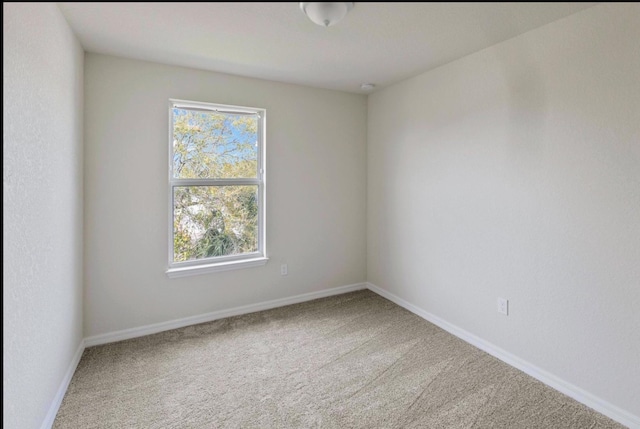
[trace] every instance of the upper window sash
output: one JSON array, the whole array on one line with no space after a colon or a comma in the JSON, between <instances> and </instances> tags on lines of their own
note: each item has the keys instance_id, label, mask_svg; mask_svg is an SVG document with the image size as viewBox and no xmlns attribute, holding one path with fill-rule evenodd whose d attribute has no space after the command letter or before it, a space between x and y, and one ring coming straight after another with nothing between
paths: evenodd
<instances>
[{"instance_id":1,"label":"upper window sash","mask_svg":"<svg viewBox=\"0 0 640 429\"><path fill-rule=\"evenodd\" d=\"M227 107L218 109L214 106L205 106L195 103L172 102L170 107L171 111L171 160L171 179L261 179L262 167L262 147L261 149L263 118L259 111L252 112L231 110ZM208 120L208 115L217 115L216 120Z\"/></svg>"}]
</instances>

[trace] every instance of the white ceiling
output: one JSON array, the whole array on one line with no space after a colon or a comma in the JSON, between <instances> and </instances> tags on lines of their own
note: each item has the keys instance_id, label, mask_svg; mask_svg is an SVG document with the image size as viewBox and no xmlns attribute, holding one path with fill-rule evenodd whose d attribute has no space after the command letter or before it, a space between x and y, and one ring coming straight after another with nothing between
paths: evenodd
<instances>
[{"instance_id":1,"label":"white ceiling","mask_svg":"<svg viewBox=\"0 0 640 429\"><path fill-rule=\"evenodd\" d=\"M361 83L372 82L379 88L418 74L592 6L593 3L357 3L352 11L337 25L327 28L315 25L301 12L298 3L244 3L240 2L168 3L71 3L59 3L60 8L87 51L285 82L359 93Z\"/></svg>"}]
</instances>

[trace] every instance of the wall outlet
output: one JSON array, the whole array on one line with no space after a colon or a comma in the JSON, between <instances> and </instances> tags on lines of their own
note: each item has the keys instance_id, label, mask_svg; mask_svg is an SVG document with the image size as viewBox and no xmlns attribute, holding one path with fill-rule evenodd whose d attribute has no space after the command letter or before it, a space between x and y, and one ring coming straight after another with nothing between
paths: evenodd
<instances>
[{"instance_id":1,"label":"wall outlet","mask_svg":"<svg viewBox=\"0 0 640 429\"><path fill-rule=\"evenodd\" d=\"M288 268L287 264L281 264L281 275L284 276L288 274Z\"/></svg>"},{"instance_id":2,"label":"wall outlet","mask_svg":"<svg viewBox=\"0 0 640 429\"><path fill-rule=\"evenodd\" d=\"M506 315L508 315L508 300L503 298L498 298L497 303L497 308L499 313Z\"/></svg>"}]
</instances>

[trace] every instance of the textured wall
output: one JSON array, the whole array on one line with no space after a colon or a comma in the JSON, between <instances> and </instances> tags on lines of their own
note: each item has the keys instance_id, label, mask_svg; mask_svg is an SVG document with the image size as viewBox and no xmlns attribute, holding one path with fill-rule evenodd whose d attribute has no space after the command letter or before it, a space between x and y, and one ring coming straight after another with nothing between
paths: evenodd
<instances>
[{"instance_id":1,"label":"textured wall","mask_svg":"<svg viewBox=\"0 0 640 429\"><path fill-rule=\"evenodd\" d=\"M24 429L40 427L82 338L82 113L83 51L54 3L43 4L5 3L3 7L3 318L3 427Z\"/></svg>"},{"instance_id":2,"label":"textured wall","mask_svg":"<svg viewBox=\"0 0 640 429\"><path fill-rule=\"evenodd\" d=\"M365 281L366 115L366 97L303 87L87 53L85 64L85 137L85 244L86 252L85 335L91 336L264 301ZM174 279L166 277L168 246L168 102L171 98L266 108L267 203L266 208L268 262L266 266ZM283 260L289 264L289 276L280 276L280 264Z\"/></svg>"},{"instance_id":3,"label":"textured wall","mask_svg":"<svg viewBox=\"0 0 640 429\"><path fill-rule=\"evenodd\" d=\"M494 344L627 411L640 415L640 161L640 4L602 4L370 95L368 107L368 280L419 307ZM512 312L507 318L496 312L496 297L509 298Z\"/></svg>"}]
</instances>

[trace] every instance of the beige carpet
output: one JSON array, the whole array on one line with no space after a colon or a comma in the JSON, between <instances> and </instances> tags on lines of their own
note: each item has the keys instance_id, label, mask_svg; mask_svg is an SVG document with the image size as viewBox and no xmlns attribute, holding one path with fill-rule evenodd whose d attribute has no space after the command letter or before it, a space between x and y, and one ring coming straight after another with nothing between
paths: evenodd
<instances>
[{"instance_id":1,"label":"beige carpet","mask_svg":"<svg viewBox=\"0 0 640 429\"><path fill-rule=\"evenodd\" d=\"M142 338L90 348L85 351L55 421L54 428L451 428L622 428L618 424L505 364L370 291L362 291L170 331Z\"/></svg>"}]
</instances>

